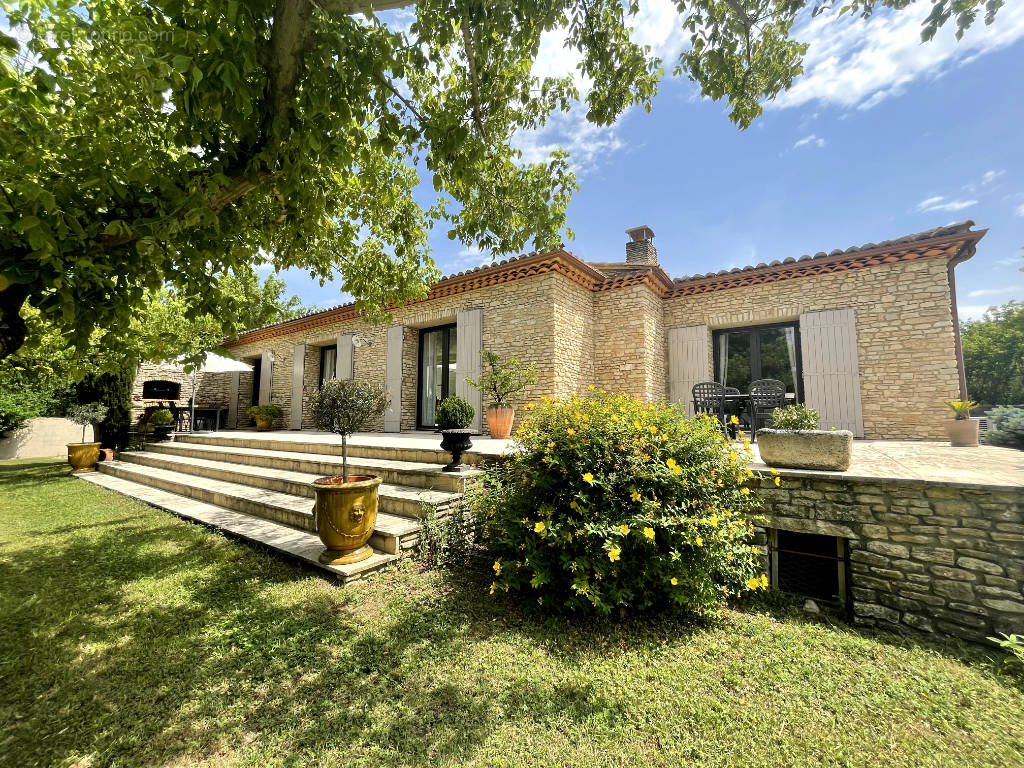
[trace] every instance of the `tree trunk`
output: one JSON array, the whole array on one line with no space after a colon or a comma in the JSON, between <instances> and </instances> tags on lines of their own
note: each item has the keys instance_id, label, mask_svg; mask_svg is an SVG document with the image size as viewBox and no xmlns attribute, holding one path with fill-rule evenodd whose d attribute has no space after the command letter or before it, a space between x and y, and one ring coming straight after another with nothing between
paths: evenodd
<instances>
[{"instance_id":1,"label":"tree trunk","mask_svg":"<svg viewBox=\"0 0 1024 768\"><path fill-rule=\"evenodd\" d=\"M347 435L343 434L342 436L343 446L343 482L348 482L347 461Z\"/></svg>"},{"instance_id":2,"label":"tree trunk","mask_svg":"<svg viewBox=\"0 0 1024 768\"><path fill-rule=\"evenodd\" d=\"M0 361L16 352L23 344L26 338L27 326L20 314L22 307L30 292L30 285L21 283L11 283L0 291Z\"/></svg>"}]
</instances>

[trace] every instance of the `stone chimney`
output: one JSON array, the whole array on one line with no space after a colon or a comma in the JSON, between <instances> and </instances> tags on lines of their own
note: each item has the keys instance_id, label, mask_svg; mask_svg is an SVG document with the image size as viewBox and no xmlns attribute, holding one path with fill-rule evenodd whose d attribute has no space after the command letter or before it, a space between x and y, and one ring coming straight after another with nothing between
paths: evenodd
<instances>
[{"instance_id":1,"label":"stone chimney","mask_svg":"<svg viewBox=\"0 0 1024 768\"><path fill-rule=\"evenodd\" d=\"M657 251L653 243L654 231L649 227L644 225L625 230L626 234L630 237L630 241L626 243L626 263L658 265Z\"/></svg>"}]
</instances>

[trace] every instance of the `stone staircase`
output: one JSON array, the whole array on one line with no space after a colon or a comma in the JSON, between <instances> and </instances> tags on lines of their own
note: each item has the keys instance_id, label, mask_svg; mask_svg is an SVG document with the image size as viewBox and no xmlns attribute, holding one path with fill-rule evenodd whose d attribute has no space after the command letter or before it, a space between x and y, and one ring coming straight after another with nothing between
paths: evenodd
<instances>
[{"instance_id":1,"label":"stone staircase","mask_svg":"<svg viewBox=\"0 0 1024 768\"><path fill-rule=\"evenodd\" d=\"M271 435L215 433L176 435L174 442L148 444L143 451L120 452L117 460L99 463L98 472L81 475L82 479L132 497L185 518L207 524L286 553L336 574L346 583L362 578L415 548L419 542L423 517L432 512L443 514L461 499L467 482L480 473L476 470L450 474L440 471L449 454L420 443L405 445L384 436L378 445L349 445L349 474L380 475L378 518L370 541L375 556L357 564L325 567L316 559L323 547L317 536L312 512L314 496L312 482L318 477L342 474L341 446L335 441L276 439ZM482 461L484 457L471 455L468 460Z\"/></svg>"}]
</instances>

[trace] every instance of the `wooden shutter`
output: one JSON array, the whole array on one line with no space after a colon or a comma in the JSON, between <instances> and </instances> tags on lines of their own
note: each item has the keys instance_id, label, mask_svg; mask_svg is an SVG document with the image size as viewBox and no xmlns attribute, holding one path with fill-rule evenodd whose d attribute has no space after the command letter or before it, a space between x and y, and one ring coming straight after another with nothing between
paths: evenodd
<instances>
[{"instance_id":1,"label":"wooden shutter","mask_svg":"<svg viewBox=\"0 0 1024 768\"><path fill-rule=\"evenodd\" d=\"M260 386L258 396L258 405L271 405L274 354L270 351L264 351L261 356Z\"/></svg>"},{"instance_id":2,"label":"wooden shutter","mask_svg":"<svg viewBox=\"0 0 1024 768\"><path fill-rule=\"evenodd\" d=\"M395 325L388 328L387 335L386 363L385 372L385 385L390 395L390 409L384 414L384 432L399 432L401 428L402 398L402 390L403 378L402 374L404 327Z\"/></svg>"},{"instance_id":3,"label":"wooden shutter","mask_svg":"<svg viewBox=\"0 0 1024 768\"><path fill-rule=\"evenodd\" d=\"M354 355L353 334L342 334L337 337L336 344L336 378L346 380L350 380L354 378Z\"/></svg>"},{"instance_id":4,"label":"wooden shutter","mask_svg":"<svg viewBox=\"0 0 1024 768\"><path fill-rule=\"evenodd\" d=\"M808 407L818 411L821 429L843 429L852 431L857 438L864 436L856 337L856 313L854 307L804 313L800 317L801 352L802 358L804 399Z\"/></svg>"},{"instance_id":5,"label":"wooden shutter","mask_svg":"<svg viewBox=\"0 0 1024 768\"><path fill-rule=\"evenodd\" d=\"M710 336L708 326L704 325L694 325L681 327L669 328L667 336L669 372L669 401L684 404L687 415L692 416L694 412L692 396L692 388L696 383L711 380L709 340Z\"/></svg>"},{"instance_id":6,"label":"wooden shutter","mask_svg":"<svg viewBox=\"0 0 1024 768\"><path fill-rule=\"evenodd\" d=\"M478 379L481 371L482 333L483 310L479 309L461 311L457 315L456 375L455 394L467 400L474 408L474 418L470 428L476 432L482 432L482 393L465 382L466 377Z\"/></svg>"},{"instance_id":7,"label":"wooden shutter","mask_svg":"<svg viewBox=\"0 0 1024 768\"><path fill-rule=\"evenodd\" d=\"M295 430L300 430L302 425L303 396L304 382L304 371L306 348L306 344L297 344L293 346L293 363L290 417L289 428Z\"/></svg>"}]
</instances>

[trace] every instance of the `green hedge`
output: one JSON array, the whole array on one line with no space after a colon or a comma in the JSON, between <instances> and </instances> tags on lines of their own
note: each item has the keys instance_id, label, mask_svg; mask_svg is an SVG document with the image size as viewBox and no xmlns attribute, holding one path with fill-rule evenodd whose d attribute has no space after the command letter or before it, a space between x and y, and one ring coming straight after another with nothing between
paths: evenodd
<instances>
[{"instance_id":1,"label":"green hedge","mask_svg":"<svg viewBox=\"0 0 1024 768\"><path fill-rule=\"evenodd\" d=\"M516 437L521 450L504 463L487 467L482 484L467 498L484 525L486 545L495 553L493 592L519 592L553 610L606 613L617 607L644 610L675 606L697 615L712 612L728 597L767 586L757 548L751 545L755 501L743 482L753 474L748 467L749 444L734 449L727 444L716 422L703 416L688 420L676 406L651 406L629 397L598 392L586 398L548 399L530 406Z\"/></svg>"}]
</instances>

